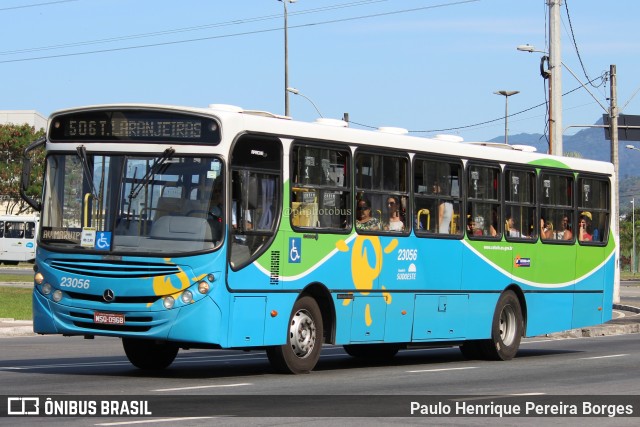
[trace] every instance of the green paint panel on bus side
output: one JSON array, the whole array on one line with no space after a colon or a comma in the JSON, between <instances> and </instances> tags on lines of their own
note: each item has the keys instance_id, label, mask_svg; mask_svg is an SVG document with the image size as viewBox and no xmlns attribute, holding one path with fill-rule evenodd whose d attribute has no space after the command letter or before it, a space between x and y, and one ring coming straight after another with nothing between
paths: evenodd
<instances>
[{"instance_id":1,"label":"green paint panel on bus side","mask_svg":"<svg viewBox=\"0 0 640 427\"><path fill-rule=\"evenodd\" d=\"M542 244L539 240L535 243L507 242L468 241L469 245L490 262L493 266L513 275L517 279L544 285L569 282L594 272L600 265L615 249L614 234L610 232L607 246L603 247L582 246L578 244L570 245ZM256 262L266 271L270 271L273 252L282 251L281 260L281 275L286 276L293 276L306 272L346 241L351 235L338 235L309 232L293 232L290 222L290 216L288 211L290 190L289 181L284 184L283 204L285 210L273 244ZM301 249L304 254L299 264L286 262L288 255L288 238L293 236L301 238ZM536 162L543 166L566 167L563 163L552 159ZM531 262L530 267L516 267L517 257ZM313 245L305 245L305 241L313 241Z\"/></svg>"},{"instance_id":2,"label":"green paint panel on bus side","mask_svg":"<svg viewBox=\"0 0 640 427\"><path fill-rule=\"evenodd\" d=\"M546 158L548 159L539 159L531 162L528 164L535 166L554 168L567 169L571 169L569 166L562 162L556 159Z\"/></svg>"},{"instance_id":3,"label":"green paint panel on bus side","mask_svg":"<svg viewBox=\"0 0 640 427\"><path fill-rule=\"evenodd\" d=\"M287 269L282 271L283 275L290 276L297 275L306 271L315 265L331 252L337 248L338 242L348 239L349 235L340 235L316 233L310 230L308 233L302 232L294 232L291 226L289 210L290 202L290 185L288 179L284 184L283 204L284 210L279 228L274 241L270 249L257 260L258 264L268 272L271 268L271 256L273 251L283 251L281 257L281 266ZM288 238L293 236L301 238L303 254L300 263L290 263L286 262L288 255ZM314 245L305 245L305 240L312 240Z\"/></svg>"},{"instance_id":4,"label":"green paint panel on bus side","mask_svg":"<svg viewBox=\"0 0 640 427\"><path fill-rule=\"evenodd\" d=\"M517 279L543 284L566 283L594 272L604 260L608 258L615 249L613 234L610 233L608 244L604 247L599 246L563 245L536 243L470 241L469 245L488 260L493 265L507 272L511 272ZM516 261L517 257L530 261L530 267L516 267ZM511 257L505 257L505 253L510 253Z\"/></svg>"}]
</instances>

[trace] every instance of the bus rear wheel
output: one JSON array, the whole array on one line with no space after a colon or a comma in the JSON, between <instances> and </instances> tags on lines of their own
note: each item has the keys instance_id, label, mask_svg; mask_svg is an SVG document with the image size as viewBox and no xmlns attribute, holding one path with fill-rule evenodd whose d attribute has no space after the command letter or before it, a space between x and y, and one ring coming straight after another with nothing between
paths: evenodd
<instances>
[{"instance_id":1,"label":"bus rear wheel","mask_svg":"<svg viewBox=\"0 0 640 427\"><path fill-rule=\"evenodd\" d=\"M179 349L178 346L164 342L160 343L150 340L145 340L130 338L123 338L122 341L124 350L127 357L130 362L139 369L148 370L161 370L171 365L177 355Z\"/></svg>"},{"instance_id":2,"label":"bus rear wheel","mask_svg":"<svg viewBox=\"0 0 640 427\"><path fill-rule=\"evenodd\" d=\"M319 358L323 339L323 326L322 317L317 303L311 296L304 296L295 302L289 321L287 335L287 343L281 346L275 346L267 348L268 359L275 370L282 373L300 374L310 372L316 365Z\"/></svg>"},{"instance_id":3,"label":"bus rear wheel","mask_svg":"<svg viewBox=\"0 0 640 427\"><path fill-rule=\"evenodd\" d=\"M491 339L487 340L483 342L483 352L486 358L490 360L511 360L517 354L524 329L524 325L522 311L519 300L513 291L508 290L502 293L498 301L493 317Z\"/></svg>"}]
</instances>

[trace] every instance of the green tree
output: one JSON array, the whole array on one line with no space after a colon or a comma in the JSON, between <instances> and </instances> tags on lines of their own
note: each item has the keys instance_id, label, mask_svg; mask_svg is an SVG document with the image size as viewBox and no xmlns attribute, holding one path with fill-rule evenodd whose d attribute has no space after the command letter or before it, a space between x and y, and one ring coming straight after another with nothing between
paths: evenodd
<instances>
[{"instance_id":1,"label":"green tree","mask_svg":"<svg viewBox=\"0 0 640 427\"><path fill-rule=\"evenodd\" d=\"M5 203L5 214L19 214L27 212L30 208L21 198L19 193L23 154L25 148L31 143L45 134L43 128L37 131L27 124L19 125L7 124L9 125L0 125L0 196ZM35 199L39 199L42 193L42 179L44 171L44 150L35 150L32 154L32 175L38 179L30 185L26 192Z\"/></svg>"},{"instance_id":2,"label":"green tree","mask_svg":"<svg viewBox=\"0 0 640 427\"><path fill-rule=\"evenodd\" d=\"M619 236L620 246L620 266L621 270L630 270L631 266L631 258L633 254L633 227L632 220L633 216L630 211L625 217L626 218L620 220L620 232ZM635 235L636 241L636 252L640 251L640 246L638 243L639 237L640 239L639 231L636 223L636 231ZM640 209L635 209L635 217L637 223L640 219ZM637 263L636 265L636 270L639 270Z\"/></svg>"}]
</instances>

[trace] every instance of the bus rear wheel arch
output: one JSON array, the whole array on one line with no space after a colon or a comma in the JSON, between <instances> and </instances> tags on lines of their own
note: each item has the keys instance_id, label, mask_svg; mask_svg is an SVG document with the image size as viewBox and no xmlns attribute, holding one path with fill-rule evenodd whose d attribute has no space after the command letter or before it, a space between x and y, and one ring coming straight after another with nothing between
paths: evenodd
<instances>
[{"instance_id":1,"label":"bus rear wheel arch","mask_svg":"<svg viewBox=\"0 0 640 427\"><path fill-rule=\"evenodd\" d=\"M319 358L322 346L324 333L323 328L323 321L319 306L313 297L306 295L299 298L294 305L289 320L287 332L287 341L284 345L268 347L266 351L269 360L272 366L277 372L295 374L309 373L316 365Z\"/></svg>"}]
</instances>

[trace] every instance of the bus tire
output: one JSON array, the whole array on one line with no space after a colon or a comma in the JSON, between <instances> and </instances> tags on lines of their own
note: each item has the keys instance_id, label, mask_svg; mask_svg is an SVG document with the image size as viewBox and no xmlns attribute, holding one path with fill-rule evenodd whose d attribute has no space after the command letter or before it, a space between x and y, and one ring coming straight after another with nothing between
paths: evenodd
<instances>
[{"instance_id":1,"label":"bus tire","mask_svg":"<svg viewBox=\"0 0 640 427\"><path fill-rule=\"evenodd\" d=\"M346 353L353 357L364 360L379 362L384 362L393 359L401 347L397 344L388 344L367 344L345 345L343 346Z\"/></svg>"},{"instance_id":2,"label":"bus tire","mask_svg":"<svg viewBox=\"0 0 640 427\"><path fill-rule=\"evenodd\" d=\"M132 338L123 338L122 342L125 353L129 361L135 366L140 369L147 370L160 370L169 366L174 360L179 350L178 346L164 342L159 343L151 340L144 340Z\"/></svg>"},{"instance_id":3,"label":"bus tire","mask_svg":"<svg viewBox=\"0 0 640 427\"><path fill-rule=\"evenodd\" d=\"M320 355L323 339L323 324L320 310L316 301L311 296L303 296L296 301L289 319L286 344L267 348L267 355L271 364L276 371L282 373L298 374L309 373L316 365Z\"/></svg>"},{"instance_id":4,"label":"bus tire","mask_svg":"<svg viewBox=\"0 0 640 427\"><path fill-rule=\"evenodd\" d=\"M524 325L522 312L519 300L513 291L507 290L500 295L494 314L492 324L491 339L485 341L483 347L483 351L487 360L511 360L517 353L523 333Z\"/></svg>"}]
</instances>

